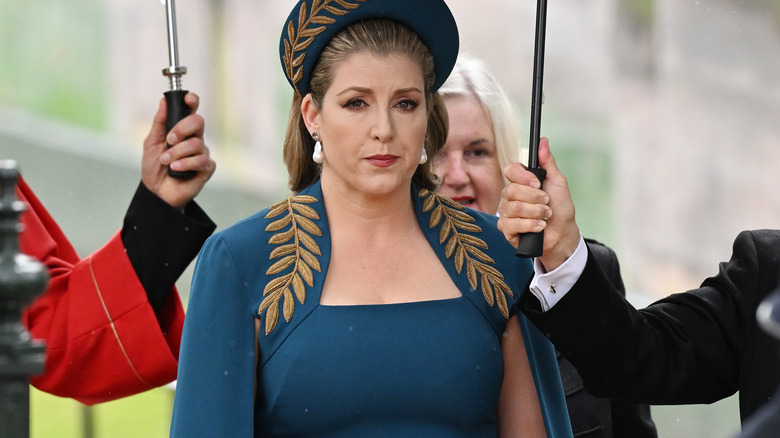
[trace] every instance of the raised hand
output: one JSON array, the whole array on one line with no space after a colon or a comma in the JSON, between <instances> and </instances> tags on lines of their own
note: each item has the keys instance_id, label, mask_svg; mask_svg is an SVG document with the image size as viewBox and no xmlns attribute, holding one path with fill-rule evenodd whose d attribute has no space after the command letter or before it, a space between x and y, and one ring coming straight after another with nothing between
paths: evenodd
<instances>
[{"instance_id":1,"label":"raised hand","mask_svg":"<svg viewBox=\"0 0 780 438\"><path fill-rule=\"evenodd\" d=\"M176 124L166 136L166 103L162 98L150 131L145 140L142 162L142 181L148 189L172 206L182 211L189 202L197 195L216 169L216 163L210 156L209 150L203 139L205 124L204 119L196 113L199 103L199 97L193 93L188 93L185 97L185 101L192 109L192 114L186 117ZM168 175L168 165L174 171L196 171L195 177L188 179L178 179ZM167 149L167 143L172 146Z\"/></svg>"},{"instance_id":2,"label":"raised hand","mask_svg":"<svg viewBox=\"0 0 780 438\"><path fill-rule=\"evenodd\" d=\"M502 191L502 202L499 208L499 216L498 227L513 246L518 247L518 234L524 233L544 231L544 245L543 254L539 259L548 271L555 269L576 250L580 237L580 232L575 220L575 210L566 177L557 166L550 150L547 138L542 138L539 145L539 164L547 172L542 189L537 178L520 163L511 164L504 169L505 175L510 182Z\"/></svg>"}]
</instances>

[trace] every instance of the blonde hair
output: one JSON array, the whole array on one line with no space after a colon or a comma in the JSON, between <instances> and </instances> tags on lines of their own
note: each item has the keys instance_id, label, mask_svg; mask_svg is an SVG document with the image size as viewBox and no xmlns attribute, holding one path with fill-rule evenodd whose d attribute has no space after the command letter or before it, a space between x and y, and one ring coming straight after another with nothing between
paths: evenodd
<instances>
[{"instance_id":1,"label":"blonde hair","mask_svg":"<svg viewBox=\"0 0 780 438\"><path fill-rule=\"evenodd\" d=\"M472 97L483 107L491 123L495 138L498 157L502 172L508 164L522 160L521 151L520 135L519 118L517 111L505 92L488 70L484 62L476 58L466 55L460 55L451 74L439 91L445 101L449 99L465 97Z\"/></svg>"},{"instance_id":2,"label":"blonde hair","mask_svg":"<svg viewBox=\"0 0 780 438\"><path fill-rule=\"evenodd\" d=\"M425 97L428 114L428 126L424 146L429 157L435 157L443 147L448 134L448 118L444 102L440 95L429 91L435 79L433 56L415 32L402 24L388 19L371 19L355 23L338 32L323 50L313 70L309 87L313 105L317 109L321 108L322 100L332 81L336 65L354 53L365 52L380 56L395 54L406 55L419 64L423 72L426 92ZM315 143L305 125L301 111L301 104L303 97L296 93L291 104L283 152L284 161L288 169L289 179L288 185L292 191L297 192L316 182L320 177L321 167L311 159ZM432 168L433 159L429 159L425 164L419 165L412 180L420 189L436 190L439 181Z\"/></svg>"}]
</instances>

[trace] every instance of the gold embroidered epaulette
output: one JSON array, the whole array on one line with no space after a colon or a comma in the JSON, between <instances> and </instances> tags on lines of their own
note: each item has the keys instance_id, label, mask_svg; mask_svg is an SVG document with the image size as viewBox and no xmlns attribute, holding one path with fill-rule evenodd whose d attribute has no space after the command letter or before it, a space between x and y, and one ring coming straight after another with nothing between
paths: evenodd
<instances>
[{"instance_id":1,"label":"gold embroidered epaulette","mask_svg":"<svg viewBox=\"0 0 780 438\"><path fill-rule=\"evenodd\" d=\"M283 316L288 323L292 318L296 297L300 304L304 304L306 296L306 286L313 287L313 271L322 271L318 257L321 253L320 247L312 236L321 237L323 233L313 220L319 219L318 213L309 204L318 202L317 198L304 195L293 195L285 200L271 206L265 218L271 219L283 216L266 226L265 231L273 234L267 242L274 248L269 255L271 260L278 259L268 269L265 275L276 276L266 284L263 293L264 298L257 312L261 314L265 309L265 334L268 335L276 326L279 315L279 301L282 300ZM284 274L279 275L291 266L292 270Z\"/></svg>"},{"instance_id":2,"label":"gold embroidered epaulette","mask_svg":"<svg viewBox=\"0 0 780 438\"><path fill-rule=\"evenodd\" d=\"M465 212L465 207L452 200L425 189L421 189L417 194L423 201L422 212L431 212L429 227L433 229L440 225L439 236L439 244L445 244L445 254L448 259L452 258L459 275L465 267L468 280L473 289L482 291L484 297L491 307L496 303L504 318L509 318L507 297L513 298L513 292L505 282L503 274L493 267L495 261L481 249L488 249L487 242L469 233L478 233L483 230L475 223L474 218Z\"/></svg>"}]
</instances>

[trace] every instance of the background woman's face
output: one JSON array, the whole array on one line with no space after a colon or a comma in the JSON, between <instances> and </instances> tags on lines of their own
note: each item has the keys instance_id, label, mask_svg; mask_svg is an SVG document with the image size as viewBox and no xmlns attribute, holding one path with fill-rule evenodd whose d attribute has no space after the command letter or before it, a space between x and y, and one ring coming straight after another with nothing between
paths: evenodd
<instances>
[{"instance_id":1,"label":"background woman's face","mask_svg":"<svg viewBox=\"0 0 780 438\"><path fill-rule=\"evenodd\" d=\"M435 172L443 180L438 193L451 198L468 207L491 214L496 214L500 200L500 193L504 186L504 181L498 158L497 147L491 121L482 106L473 97L456 97L447 99L445 103L449 114L450 128L446 143L435 163Z\"/></svg>"}]
</instances>

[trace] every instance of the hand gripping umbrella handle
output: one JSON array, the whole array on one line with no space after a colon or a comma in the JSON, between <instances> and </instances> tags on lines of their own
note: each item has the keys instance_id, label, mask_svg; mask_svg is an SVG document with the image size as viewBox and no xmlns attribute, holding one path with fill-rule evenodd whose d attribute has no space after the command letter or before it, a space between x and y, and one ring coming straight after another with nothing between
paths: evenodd
<instances>
[{"instance_id":1,"label":"hand gripping umbrella handle","mask_svg":"<svg viewBox=\"0 0 780 438\"><path fill-rule=\"evenodd\" d=\"M520 234L516 253L517 257L538 257L542 255L543 249L544 231L534 233L528 233ZM546 172L543 168L529 168L527 170L533 173L541 183L545 180Z\"/></svg>"},{"instance_id":2,"label":"hand gripping umbrella handle","mask_svg":"<svg viewBox=\"0 0 780 438\"><path fill-rule=\"evenodd\" d=\"M164 93L167 107L166 134L180 121L191 114L191 109L186 103L184 98L188 91L179 89L180 90L171 90ZM169 176L181 179L189 179L195 176L195 171L175 171L169 168L168 171ZM170 148L169 144L167 147Z\"/></svg>"}]
</instances>

